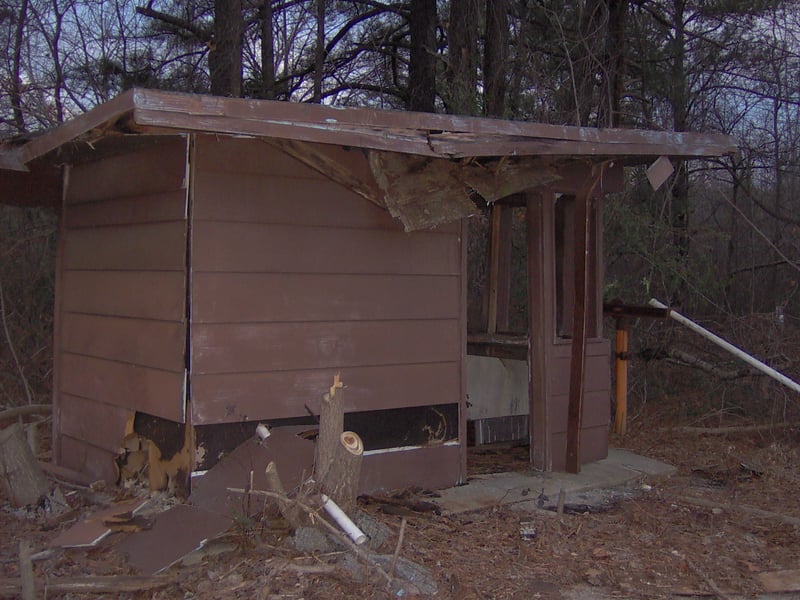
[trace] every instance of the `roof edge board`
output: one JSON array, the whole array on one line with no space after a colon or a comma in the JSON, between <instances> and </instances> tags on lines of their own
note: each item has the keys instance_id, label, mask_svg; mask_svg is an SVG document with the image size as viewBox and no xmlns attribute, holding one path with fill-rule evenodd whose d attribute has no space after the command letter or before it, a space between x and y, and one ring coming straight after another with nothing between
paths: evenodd
<instances>
[{"instance_id":1,"label":"roof edge board","mask_svg":"<svg viewBox=\"0 0 800 600\"><path fill-rule=\"evenodd\" d=\"M361 128L392 129L415 129L424 131L529 138L605 143L698 144L725 147L725 153L734 152L737 148L734 138L720 133L673 132L651 130L565 126L488 118L362 108L346 108L312 104L209 96L135 88L137 107L173 113L190 111L192 115L261 121L290 122L294 125L315 124L340 130L352 126Z\"/></svg>"},{"instance_id":2,"label":"roof edge board","mask_svg":"<svg viewBox=\"0 0 800 600\"><path fill-rule=\"evenodd\" d=\"M46 154L62 145L75 139L99 127L115 121L133 109L135 104L135 90L128 90L111 100L99 105L85 113L67 121L50 131L33 139L21 148L21 161L27 163Z\"/></svg>"},{"instance_id":3,"label":"roof edge board","mask_svg":"<svg viewBox=\"0 0 800 600\"><path fill-rule=\"evenodd\" d=\"M29 170L22 160L20 151L15 149L16 150L0 150L0 169L5 170L23 172L28 172Z\"/></svg>"}]
</instances>

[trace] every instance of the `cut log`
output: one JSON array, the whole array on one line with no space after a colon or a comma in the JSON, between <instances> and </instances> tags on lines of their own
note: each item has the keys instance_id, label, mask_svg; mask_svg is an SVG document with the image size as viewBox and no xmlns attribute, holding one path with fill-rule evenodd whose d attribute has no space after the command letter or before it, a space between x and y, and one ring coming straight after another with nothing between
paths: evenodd
<instances>
[{"instance_id":1,"label":"cut log","mask_svg":"<svg viewBox=\"0 0 800 600\"><path fill-rule=\"evenodd\" d=\"M774 593L800 592L800 570L793 569L791 570L784 570L768 572L764 572L757 575L758 580L765 592Z\"/></svg>"},{"instance_id":2,"label":"cut log","mask_svg":"<svg viewBox=\"0 0 800 600\"><path fill-rule=\"evenodd\" d=\"M36 503L50 492L50 484L40 468L36 459L31 451L22 429L18 422L0 431L0 483L6 496L14 506L19 507Z\"/></svg>"},{"instance_id":3,"label":"cut log","mask_svg":"<svg viewBox=\"0 0 800 600\"><path fill-rule=\"evenodd\" d=\"M281 499L276 499L276 503L281 514L288 524L295 530L303 525L303 520L299 509L296 504L290 501ZM265 472L267 489L272 492L281 497L286 497L286 493L278 472L277 466L274 462L270 462L267 466Z\"/></svg>"},{"instance_id":4,"label":"cut log","mask_svg":"<svg viewBox=\"0 0 800 600\"><path fill-rule=\"evenodd\" d=\"M341 435L343 431L344 409L344 396L342 383L337 374L329 392L324 395L321 403L319 433L317 441L314 470L314 478L322 486L326 480L328 472L336 458Z\"/></svg>"},{"instance_id":5,"label":"cut log","mask_svg":"<svg viewBox=\"0 0 800 600\"><path fill-rule=\"evenodd\" d=\"M345 513L352 515L356 507L363 452L363 443L360 437L356 433L347 431L341 434L335 458L322 485L323 492L327 494Z\"/></svg>"}]
</instances>

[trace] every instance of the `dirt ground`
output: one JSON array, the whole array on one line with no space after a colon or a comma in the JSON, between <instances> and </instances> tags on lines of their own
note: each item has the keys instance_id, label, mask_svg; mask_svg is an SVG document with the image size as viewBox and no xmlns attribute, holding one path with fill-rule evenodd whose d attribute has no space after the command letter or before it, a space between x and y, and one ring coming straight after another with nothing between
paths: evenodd
<instances>
[{"instance_id":1,"label":"dirt ground","mask_svg":"<svg viewBox=\"0 0 800 600\"><path fill-rule=\"evenodd\" d=\"M648 481L639 492L603 512L559 515L542 510L524 514L506 506L448 517L433 513L390 510L382 503L367 503L361 508L390 529L385 552L394 552L403 516L406 522L400 556L428 569L441 598L669 598L678 593L710 597L752 596L760 591L759 573L800 567L800 455L800 429L785 427L712 435L679 427L748 426L765 422L741 417L720 419L718 401L707 402L702 410L683 395L651 397L632 408L629 433L624 439L612 438L612 444L677 465L679 474L662 481ZM174 566L166 572L167 584L155 590L101 594L47 594L47 598L338 598L346 596L368 598L415 597L413 586L387 591L385 580L374 571L341 567L346 550L301 555L286 542L286 532L266 520L240 524L188 565ZM99 498L125 497L124 492L93 493L66 489L73 511L51 520L12 511L4 498L0 507L0 578L18 577L18 541L30 540L34 552L46 549L55 535L95 506ZM33 565L38 581L81 575L123 575L133 573L113 547L125 533L113 534L95 550L58 550ZM471 449L470 466L473 473L527 468L527 447L508 445ZM531 522L536 534L522 539L520 522Z\"/></svg>"}]
</instances>

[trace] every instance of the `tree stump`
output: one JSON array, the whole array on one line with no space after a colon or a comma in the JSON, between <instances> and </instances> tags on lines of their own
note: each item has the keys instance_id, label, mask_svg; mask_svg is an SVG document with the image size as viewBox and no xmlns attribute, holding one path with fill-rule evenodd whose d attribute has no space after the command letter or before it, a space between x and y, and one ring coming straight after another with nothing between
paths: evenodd
<instances>
[{"instance_id":1,"label":"tree stump","mask_svg":"<svg viewBox=\"0 0 800 600\"><path fill-rule=\"evenodd\" d=\"M329 392L324 395L321 405L319 431L316 448L314 470L314 479L321 485L325 482L329 471L336 458L341 435L343 431L344 411L344 399L343 386L337 374Z\"/></svg>"},{"instance_id":2,"label":"tree stump","mask_svg":"<svg viewBox=\"0 0 800 600\"><path fill-rule=\"evenodd\" d=\"M358 434L348 431L341 434L334 461L323 484L323 491L347 514L352 516L356 508L363 451L363 442Z\"/></svg>"},{"instance_id":3,"label":"tree stump","mask_svg":"<svg viewBox=\"0 0 800 600\"><path fill-rule=\"evenodd\" d=\"M19 507L37 503L43 497L48 495L50 491L50 483L40 468L36 459L31 451L22 429L18 422L0 431L0 483L6 496L14 506Z\"/></svg>"}]
</instances>

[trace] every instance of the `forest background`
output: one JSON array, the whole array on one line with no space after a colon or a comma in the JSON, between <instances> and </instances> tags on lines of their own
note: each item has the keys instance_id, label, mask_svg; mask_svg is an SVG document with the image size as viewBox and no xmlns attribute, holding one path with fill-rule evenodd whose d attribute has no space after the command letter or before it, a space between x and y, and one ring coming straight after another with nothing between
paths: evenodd
<instances>
[{"instance_id":1,"label":"forest background","mask_svg":"<svg viewBox=\"0 0 800 600\"><path fill-rule=\"evenodd\" d=\"M675 175L656 193L639 171L631 172L629 189L605 202L605 297L641 304L654 296L709 324L790 374L799 364L784 342L795 338L800 310L800 202L800 4L795 0L414 0L399 2L368 0L0 0L0 139L24 139L83 112L133 86L251 98L476 115L559 124L725 133L737 137L740 153L717 160L676 163ZM46 210L1 206L0 219L0 406L48 401L52 363L52 316L56 215ZM471 228L471 321L479 319L485 248L485 219L476 218ZM636 358L671 357L669 334L643 322ZM715 360L698 365L719 380L737 381L751 373L727 370ZM515 272L524 276L524 226L515 237ZM517 326L525 326L524 281L513 298ZM785 419L794 402L768 404Z\"/></svg>"}]
</instances>

